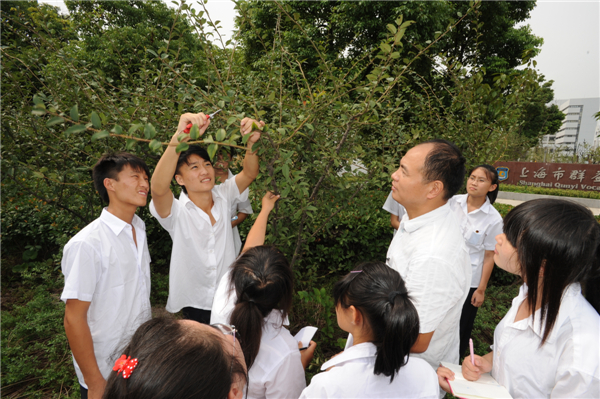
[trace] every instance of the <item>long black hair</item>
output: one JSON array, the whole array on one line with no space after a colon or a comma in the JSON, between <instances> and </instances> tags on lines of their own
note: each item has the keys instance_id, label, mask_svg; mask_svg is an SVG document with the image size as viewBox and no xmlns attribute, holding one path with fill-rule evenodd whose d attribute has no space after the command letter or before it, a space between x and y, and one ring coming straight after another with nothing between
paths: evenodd
<instances>
[{"instance_id":1,"label":"long black hair","mask_svg":"<svg viewBox=\"0 0 600 399\"><path fill-rule=\"evenodd\" d=\"M482 164L472 168L468 173L469 177L475 170L481 168L484 172L489 180L491 181L492 185L496 184L496 189L487 193L487 196L491 204L494 204L498 194L500 186L499 181L497 170L492 166L488 164Z\"/></svg>"},{"instance_id":2,"label":"long black hair","mask_svg":"<svg viewBox=\"0 0 600 399\"><path fill-rule=\"evenodd\" d=\"M410 298L404 282L399 273L381 262L366 262L357 266L356 270L348 274L334 285L334 298L336 306L340 305L345 308L353 306L362 314L372 335L373 343L377 348L374 374L389 376L391 383L398 371L407 363L410 350L419 337L419 320L417 311Z\"/></svg>"},{"instance_id":3,"label":"long black hair","mask_svg":"<svg viewBox=\"0 0 600 399\"><path fill-rule=\"evenodd\" d=\"M142 324L134 334L130 342L121 352L134 359L138 358L138 364L127 379L113 370L108 378L103 398L109 399L147 399L188 398L225 399L237 377L247 382L247 374L241 362L237 360L232 351L226 350L218 336L211 333L203 334L184 325L180 321L164 318L154 318Z\"/></svg>"},{"instance_id":4,"label":"long black hair","mask_svg":"<svg viewBox=\"0 0 600 399\"><path fill-rule=\"evenodd\" d=\"M567 286L577 282L581 283L588 301L598 312L600 308L600 280L599 276L600 266L600 227L590 210L574 202L560 199L538 199L526 202L512 209L505 218L503 230L509 243L516 249L518 263L521 271L521 275L528 287L527 301L530 309L535 309L539 297L541 296L541 309L539 322L545 327L541 344L543 345L550 334L557 318L563 293ZM535 324L535 310L532 316ZM539 284L540 277L543 284Z\"/></svg>"},{"instance_id":5,"label":"long black hair","mask_svg":"<svg viewBox=\"0 0 600 399\"><path fill-rule=\"evenodd\" d=\"M284 254L272 246L258 246L250 249L240 256L232 266L230 277L230 286L235 288L237 300L229 322L235 326L240 335L240 342L248 369L251 367L259 351L264 319L274 308L282 311L282 321L288 314L292 305L293 285L293 273Z\"/></svg>"}]
</instances>

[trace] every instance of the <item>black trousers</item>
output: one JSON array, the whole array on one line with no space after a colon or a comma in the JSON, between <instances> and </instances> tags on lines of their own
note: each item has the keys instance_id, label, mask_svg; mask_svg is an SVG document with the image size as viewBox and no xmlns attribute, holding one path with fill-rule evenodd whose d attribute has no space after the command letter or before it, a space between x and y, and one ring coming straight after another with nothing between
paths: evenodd
<instances>
[{"instance_id":1,"label":"black trousers","mask_svg":"<svg viewBox=\"0 0 600 399\"><path fill-rule=\"evenodd\" d=\"M182 308L183 319L193 320L203 324L210 324L211 311L207 310L199 309L191 307Z\"/></svg>"},{"instance_id":2,"label":"black trousers","mask_svg":"<svg viewBox=\"0 0 600 399\"><path fill-rule=\"evenodd\" d=\"M87 399L88 397L88 389L84 388L80 383L80 390L81 398L83 399Z\"/></svg>"},{"instance_id":3,"label":"black trousers","mask_svg":"<svg viewBox=\"0 0 600 399\"><path fill-rule=\"evenodd\" d=\"M459 362L466 356L466 352L469 351L469 341L473 327L477 312L479 308L472 305L471 302L472 297L477 288L470 288L470 289L464 304L463 305L460 322L460 335L459 358Z\"/></svg>"}]
</instances>

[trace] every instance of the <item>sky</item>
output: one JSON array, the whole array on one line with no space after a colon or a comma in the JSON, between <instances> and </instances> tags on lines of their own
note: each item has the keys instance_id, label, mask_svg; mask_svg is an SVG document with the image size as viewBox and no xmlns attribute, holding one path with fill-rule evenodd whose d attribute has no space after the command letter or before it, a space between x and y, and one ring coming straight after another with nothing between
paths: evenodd
<instances>
[{"instance_id":1,"label":"sky","mask_svg":"<svg viewBox=\"0 0 600 399\"><path fill-rule=\"evenodd\" d=\"M541 53L535 58L538 70L549 80L554 80L555 99L585 98L600 97L600 0L578 1L566 1L538 0L529 20L523 23L530 26L533 34L544 39ZM234 26L234 3L230 0L209 0L206 6L213 21L219 20L222 28L220 31L226 40L231 37ZM67 10L62 0L39 0L60 7L65 13ZM197 10L203 9L194 1L188 1ZM169 0L169 6L174 6Z\"/></svg>"}]
</instances>

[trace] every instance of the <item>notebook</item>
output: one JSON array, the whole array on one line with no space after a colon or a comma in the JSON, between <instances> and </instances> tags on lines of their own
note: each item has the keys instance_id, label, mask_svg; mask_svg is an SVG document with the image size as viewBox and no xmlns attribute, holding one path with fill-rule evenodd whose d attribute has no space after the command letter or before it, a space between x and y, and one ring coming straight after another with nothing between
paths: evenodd
<instances>
[{"instance_id":1,"label":"notebook","mask_svg":"<svg viewBox=\"0 0 600 399\"><path fill-rule=\"evenodd\" d=\"M462 374L462 370L461 366L445 362L441 362L441 365L451 370L455 373L455 377L454 381L448 381L453 395L460 398L469 399L489 399L512 398L509 392L501 385L488 373L482 374L479 380L475 381L469 381L464 378Z\"/></svg>"}]
</instances>

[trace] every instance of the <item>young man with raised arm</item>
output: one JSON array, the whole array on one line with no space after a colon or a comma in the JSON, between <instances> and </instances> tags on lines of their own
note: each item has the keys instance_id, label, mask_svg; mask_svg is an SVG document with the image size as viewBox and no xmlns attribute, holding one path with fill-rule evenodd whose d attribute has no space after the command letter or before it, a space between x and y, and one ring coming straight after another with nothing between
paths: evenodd
<instances>
[{"instance_id":1,"label":"young man with raised arm","mask_svg":"<svg viewBox=\"0 0 600 399\"><path fill-rule=\"evenodd\" d=\"M145 206L149 189L149 171L144 161L134 155L125 153L103 155L93 168L93 182L103 201L108 204L99 217L74 236L64 247L61 267L66 282L60 299L66 302L64 322L65 331L72 351L76 373L80 384L82 398L101 398L108 377L116 360L113 355L122 343L127 341L139 326L151 318L150 298L150 260L144 223L135 213L138 207Z\"/></svg>"},{"instance_id":2,"label":"young man with raised arm","mask_svg":"<svg viewBox=\"0 0 600 399\"><path fill-rule=\"evenodd\" d=\"M417 145L409 150L401 160L399 169L392 174L392 197L406 209L406 214L402 217L399 228L388 250L387 257L388 265L398 271L406 282L406 287L418 311L420 322L420 335L411 351L428 362L436 370L441 360L458 364L459 324L462 307L470 287L471 273L470 258L461 230L461 221L447 202L462 186L465 173L465 160L460 151L454 144L444 140L434 140Z\"/></svg>"},{"instance_id":3,"label":"young man with raised arm","mask_svg":"<svg viewBox=\"0 0 600 399\"><path fill-rule=\"evenodd\" d=\"M248 140L246 153L243 163L243 169L234 179L230 179L215 187L215 171L206 150L194 145L177 155L175 148L179 144L178 137L190 123L199 127L200 134L204 134L210 123L210 119L202 113L196 114L187 113L181 116L177 130L171 139L171 143L160 159L152 176L152 200L150 204L150 212L169 233L173 242L170 267L169 294L166 309L173 314L181 310L185 318L208 324L216 288L220 280L236 257L231 222L230 209L233 204L244 201L248 198L248 188L259 172L259 159L251 147L260 139L260 132L251 130L253 123L264 127L264 122L257 122L249 118L242 119L240 128L242 135L252 134ZM178 200L174 197L170 185L173 178L183 188ZM188 136L182 141L189 141Z\"/></svg>"}]
</instances>

